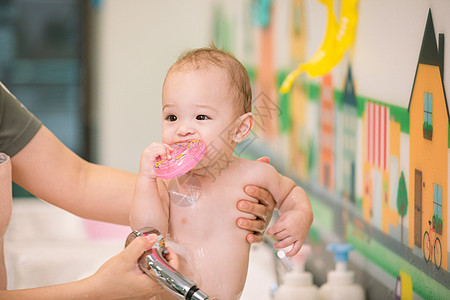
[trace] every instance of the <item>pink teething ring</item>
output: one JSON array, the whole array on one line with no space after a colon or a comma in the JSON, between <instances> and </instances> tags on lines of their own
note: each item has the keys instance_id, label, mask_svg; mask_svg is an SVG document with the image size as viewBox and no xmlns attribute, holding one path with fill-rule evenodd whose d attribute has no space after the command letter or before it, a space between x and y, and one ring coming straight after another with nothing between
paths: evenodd
<instances>
[{"instance_id":1,"label":"pink teething ring","mask_svg":"<svg viewBox=\"0 0 450 300\"><path fill-rule=\"evenodd\" d=\"M154 168L156 176L163 179L171 179L176 178L184 174L193 168L203 157L205 152L206 146L204 142L200 140L196 139L182 141L172 144L171 146L174 150L171 154L172 158L169 160L157 160L155 163Z\"/></svg>"}]
</instances>

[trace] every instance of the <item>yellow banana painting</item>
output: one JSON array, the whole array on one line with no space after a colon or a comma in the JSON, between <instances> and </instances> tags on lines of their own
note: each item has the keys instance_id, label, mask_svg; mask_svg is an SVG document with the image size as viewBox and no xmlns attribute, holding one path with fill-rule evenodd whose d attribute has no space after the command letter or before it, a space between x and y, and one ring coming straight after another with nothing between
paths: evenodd
<instances>
[{"instance_id":1,"label":"yellow banana painting","mask_svg":"<svg viewBox=\"0 0 450 300\"><path fill-rule=\"evenodd\" d=\"M305 72L311 77L323 76L331 71L341 60L349 46L354 42L358 17L357 8L358 0L342 0L341 13L338 23L333 10L333 0L317 0L326 6L327 12L327 30L325 36L321 45L314 55L307 61L301 64L285 78L279 90L283 93L287 93L290 89L294 81L301 73Z\"/></svg>"}]
</instances>

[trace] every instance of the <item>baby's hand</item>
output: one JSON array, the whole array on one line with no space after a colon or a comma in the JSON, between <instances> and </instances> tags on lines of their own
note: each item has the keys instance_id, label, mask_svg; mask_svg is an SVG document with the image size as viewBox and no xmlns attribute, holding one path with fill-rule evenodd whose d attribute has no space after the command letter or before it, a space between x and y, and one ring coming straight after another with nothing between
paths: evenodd
<instances>
[{"instance_id":1,"label":"baby's hand","mask_svg":"<svg viewBox=\"0 0 450 300\"><path fill-rule=\"evenodd\" d=\"M273 235L279 242L273 245L275 249L282 249L292 245L292 247L289 252L285 253L289 257L291 257L298 253L305 240L312 222L312 218L310 217L308 213L303 210L295 209L291 209L281 214L279 218L274 225L269 228L267 232L268 235Z\"/></svg>"},{"instance_id":2,"label":"baby's hand","mask_svg":"<svg viewBox=\"0 0 450 300\"><path fill-rule=\"evenodd\" d=\"M154 171L154 166L157 159L171 159L171 154L174 150L168 144L154 142L149 146L145 149L141 156L139 174L152 178L156 178Z\"/></svg>"}]
</instances>

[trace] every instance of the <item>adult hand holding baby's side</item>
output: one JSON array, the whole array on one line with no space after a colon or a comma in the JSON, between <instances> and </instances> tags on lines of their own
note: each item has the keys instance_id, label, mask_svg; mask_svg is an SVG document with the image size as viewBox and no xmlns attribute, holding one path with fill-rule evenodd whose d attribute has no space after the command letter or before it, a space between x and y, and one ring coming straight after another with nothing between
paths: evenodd
<instances>
[{"instance_id":1,"label":"adult hand holding baby's side","mask_svg":"<svg viewBox=\"0 0 450 300\"><path fill-rule=\"evenodd\" d=\"M239 218L237 221L237 225L242 229L250 231L246 238L249 243L256 243L261 242L264 232L268 225L271 219L275 205L275 201L272 195L267 190L257 186L249 185L244 188L244 192L259 201L257 203L245 200L238 201L237 206L240 211L255 215L256 219ZM267 157L261 157L256 160L267 163L270 163L270 159Z\"/></svg>"}]
</instances>

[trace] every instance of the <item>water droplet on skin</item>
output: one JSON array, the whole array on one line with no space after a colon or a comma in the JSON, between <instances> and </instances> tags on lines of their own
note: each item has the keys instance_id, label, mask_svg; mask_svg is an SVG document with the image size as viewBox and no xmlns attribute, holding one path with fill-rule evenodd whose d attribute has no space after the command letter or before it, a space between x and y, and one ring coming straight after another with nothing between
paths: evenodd
<instances>
[{"instance_id":1,"label":"water droplet on skin","mask_svg":"<svg viewBox=\"0 0 450 300\"><path fill-rule=\"evenodd\" d=\"M202 190L200 181L194 175L188 174L186 175L169 181L168 190L171 202L176 205L182 207L186 207L193 206L200 198L202 194Z\"/></svg>"}]
</instances>

